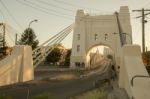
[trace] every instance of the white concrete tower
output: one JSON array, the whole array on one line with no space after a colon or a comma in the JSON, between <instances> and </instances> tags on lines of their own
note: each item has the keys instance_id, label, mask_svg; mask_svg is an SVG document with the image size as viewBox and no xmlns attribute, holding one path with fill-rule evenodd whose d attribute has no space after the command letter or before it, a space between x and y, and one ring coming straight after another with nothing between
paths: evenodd
<instances>
[{"instance_id":1,"label":"white concrete tower","mask_svg":"<svg viewBox=\"0 0 150 99\"><path fill-rule=\"evenodd\" d=\"M85 21L83 20L85 15L83 10L78 10L76 16L75 20L75 24L73 36L72 52L71 57L71 66L74 67L75 67L76 64L85 62L85 60L86 58L85 59L86 52L85 48L86 44L86 38L85 40L86 35L85 32L86 34L85 29Z\"/></svg>"},{"instance_id":2,"label":"white concrete tower","mask_svg":"<svg viewBox=\"0 0 150 99\"><path fill-rule=\"evenodd\" d=\"M111 15L92 15L84 13L84 11L82 10L78 10L76 16L75 21L75 25L73 35L72 52L70 61L71 65L72 68L76 67L80 66L78 67L88 66L87 63L88 63L86 57L89 50L95 46L100 45L104 45L109 47L114 51L117 64L118 65L119 65L119 61L121 45L120 40L118 24L116 15L115 13ZM127 6L122 6L118 14L119 19L120 23L120 28L121 26L122 33L127 33L126 38L126 43L131 43L131 42L132 34L130 20L129 10ZM130 35L131 37L128 37L128 35ZM114 33L118 33L119 34L114 34Z\"/></svg>"}]
</instances>

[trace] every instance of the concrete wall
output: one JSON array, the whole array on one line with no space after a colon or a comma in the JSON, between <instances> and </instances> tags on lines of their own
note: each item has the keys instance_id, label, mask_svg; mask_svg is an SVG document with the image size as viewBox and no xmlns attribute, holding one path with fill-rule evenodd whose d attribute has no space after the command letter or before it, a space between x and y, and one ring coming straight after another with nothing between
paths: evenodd
<instances>
[{"instance_id":1,"label":"concrete wall","mask_svg":"<svg viewBox=\"0 0 150 99\"><path fill-rule=\"evenodd\" d=\"M150 99L150 93L149 95L150 89L150 79L148 78L139 77L135 78L133 82L133 86L131 85L131 81L132 77L137 76L135 75L149 76L149 75L142 61L141 50L140 51L140 46L136 45L125 45L122 49L122 53L120 69L119 78L119 84L120 88L125 88L125 89L128 94L130 98L131 99L132 99L133 96L133 99Z\"/></svg>"},{"instance_id":2,"label":"concrete wall","mask_svg":"<svg viewBox=\"0 0 150 99\"><path fill-rule=\"evenodd\" d=\"M86 57L87 54L90 49L97 45L105 45L109 47L114 51L116 55L114 56L119 57L120 57L120 52L121 46L119 34L112 34L115 33L119 33L118 28L117 19L115 14L109 15L98 15L94 16L84 12L83 10L78 10L76 16L75 21L75 25L73 35L72 51L71 55L71 59L70 64L71 62L71 67L75 67L75 62L85 62L83 63L87 64ZM120 6L119 17L120 21L122 30L124 33L129 33L127 34L132 35L130 20L129 10L127 6L122 6L121 8ZM131 43L131 39L127 37L127 42L128 44ZM80 46L80 50L78 52L77 49L78 44ZM97 35L96 40L95 39L95 34ZM78 40L78 36L80 35L80 37ZM118 60L117 63L119 63Z\"/></svg>"},{"instance_id":3,"label":"concrete wall","mask_svg":"<svg viewBox=\"0 0 150 99\"><path fill-rule=\"evenodd\" d=\"M23 82L27 81L32 80L34 79L33 64L32 54L32 50L30 46L14 46L11 55L7 56L6 58L0 61L0 86L7 85L19 82Z\"/></svg>"}]
</instances>

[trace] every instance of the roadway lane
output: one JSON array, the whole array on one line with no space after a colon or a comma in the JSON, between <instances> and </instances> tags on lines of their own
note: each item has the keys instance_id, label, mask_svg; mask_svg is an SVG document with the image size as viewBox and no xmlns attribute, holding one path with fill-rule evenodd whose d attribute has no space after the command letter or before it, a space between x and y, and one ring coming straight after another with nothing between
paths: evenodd
<instances>
[{"instance_id":1,"label":"roadway lane","mask_svg":"<svg viewBox=\"0 0 150 99\"><path fill-rule=\"evenodd\" d=\"M97 74L94 74L88 77L76 79L75 80L63 81L50 81L43 83L38 84L32 83L26 83L22 85L18 85L13 87L8 88L4 88L0 89L0 95L5 94L9 96L13 97L13 99L27 99L26 96L27 98L28 89L30 93L30 95L29 93L30 98L34 96L45 92L49 92L57 96L58 96L59 99L68 99L69 97L77 95L82 93L93 88L95 88L94 83L97 80L106 78L107 74L108 73L99 74L95 73ZM108 64L108 62L104 62L106 66L110 65L110 61Z\"/></svg>"}]
</instances>

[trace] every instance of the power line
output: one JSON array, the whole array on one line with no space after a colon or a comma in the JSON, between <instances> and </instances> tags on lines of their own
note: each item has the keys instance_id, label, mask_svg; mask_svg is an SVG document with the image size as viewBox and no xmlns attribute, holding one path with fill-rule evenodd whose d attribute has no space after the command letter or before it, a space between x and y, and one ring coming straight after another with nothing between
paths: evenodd
<instances>
[{"instance_id":1,"label":"power line","mask_svg":"<svg viewBox=\"0 0 150 99\"><path fill-rule=\"evenodd\" d=\"M11 13L4 3L5 2L1 2L3 1L1 0L0 1L2 5L6 10L9 15L16 24L22 29L23 29L21 25L19 24L15 18Z\"/></svg>"},{"instance_id":2,"label":"power line","mask_svg":"<svg viewBox=\"0 0 150 99\"><path fill-rule=\"evenodd\" d=\"M21 34L15 29L11 26L9 25L8 24L6 29L8 33L8 35L12 42L13 40L14 44L16 43L15 38L16 38L16 34L19 39L21 38Z\"/></svg>"},{"instance_id":3,"label":"power line","mask_svg":"<svg viewBox=\"0 0 150 99\"><path fill-rule=\"evenodd\" d=\"M22 4L26 6L28 6L36 10L39 9L37 10L45 13L50 14L52 13L49 13L49 9L45 8L42 7L36 4L35 4L32 2L26 0L26 2L27 2L29 3L21 2L19 0L15 0ZM103 21L108 20L112 20L110 19L104 19L94 18L90 18L86 16L82 17L76 16L77 17L81 18L82 21L83 18L88 19L94 19L98 21L99 20L105 20ZM63 16L65 18L69 19L68 18L72 20L72 18L70 18L75 16L72 15L66 15L66 13L65 16ZM65 13L61 13L63 14L61 15L55 14L52 15L57 16L62 17L64 14ZM60 12L56 12L54 13L58 13ZM32 4L32 5L31 6L31 4ZM33 7L33 5L34 5L34 6ZM35 6L36 6L36 7L35 8ZM37 8L37 6L38 6L38 7ZM45 11L46 10L48 11ZM123 16L123 13L122 14ZM129 12L129 14L130 14L130 13ZM126 14L125 13L125 15L126 15ZM68 17L66 17L66 16L67 16Z\"/></svg>"},{"instance_id":4,"label":"power line","mask_svg":"<svg viewBox=\"0 0 150 99\"><path fill-rule=\"evenodd\" d=\"M148 6L150 3L150 2L149 0L146 4L141 7L141 8L145 7L144 8Z\"/></svg>"},{"instance_id":5,"label":"power line","mask_svg":"<svg viewBox=\"0 0 150 99\"><path fill-rule=\"evenodd\" d=\"M14 31L12 33L16 34L17 33L19 35L21 35L18 31L11 26L9 25L7 25L7 27L8 29Z\"/></svg>"},{"instance_id":6,"label":"power line","mask_svg":"<svg viewBox=\"0 0 150 99\"><path fill-rule=\"evenodd\" d=\"M69 3L64 1L58 0L53 0L53 1L67 5L73 7L71 6L82 8L90 10L99 11L101 11L99 9L95 9L86 7L84 7L80 5Z\"/></svg>"},{"instance_id":7,"label":"power line","mask_svg":"<svg viewBox=\"0 0 150 99\"><path fill-rule=\"evenodd\" d=\"M35 0L38 2L52 7L61 9L62 10L71 11L69 12L74 12L75 10L68 9L61 7L57 5L52 4L48 2L40 0Z\"/></svg>"},{"instance_id":8,"label":"power line","mask_svg":"<svg viewBox=\"0 0 150 99\"><path fill-rule=\"evenodd\" d=\"M146 16L144 16L148 19L150 19L150 17Z\"/></svg>"},{"instance_id":9,"label":"power line","mask_svg":"<svg viewBox=\"0 0 150 99\"><path fill-rule=\"evenodd\" d=\"M71 19L72 20L72 18L71 18L72 16L74 17L73 15L67 15L65 14L65 16L61 16L64 15L64 13L62 13L62 15L54 14L54 13L59 13L59 12L55 12L53 11L54 13L51 13L49 12L49 9L42 7L41 6L34 3L26 0L26 2L28 2L29 3L21 2L22 1L16 0L18 2L26 6L30 7L36 10L46 13L46 14L54 15L54 16L62 17L67 19ZM112 19L99 19L99 18L89 18L90 17L84 16L84 17L75 16L81 18L81 21L82 19L94 19L98 21L99 20L99 21L106 21L107 20L108 21L108 20L112 20ZM90 21L90 20L87 20ZM37 6L35 7L35 6ZM68 17L68 16L70 16ZM34 6L33 6L34 5ZM56 10L55 10L56 11ZM122 14L123 15L123 14ZM125 15L126 15L126 14ZM91 21L92 21L92 20Z\"/></svg>"},{"instance_id":10,"label":"power line","mask_svg":"<svg viewBox=\"0 0 150 99\"><path fill-rule=\"evenodd\" d=\"M45 10L55 12L53 13L58 13L68 16L74 16L72 15L67 14L60 12L59 12L56 10L52 9L48 9L39 5L28 0L25 0L25 2L26 2L33 5Z\"/></svg>"},{"instance_id":11,"label":"power line","mask_svg":"<svg viewBox=\"0 0 150 99\"><path fill-rule=\"evenodd\" d=\"M2 15L3 20L4 18L4 14L0 8L0 12Z\"/></svg>"},{"instance_id":12,"label":"power line","mask_svg":"<svg viewBox=\"0 0 150 99\"><path fill-rule=\"evenodd\" d=\"M74 5L74 7L86 9L90 11L94 11L103 12L101 10L92 8L85 7L77 4L74 4L63 1L59 0L52 0L58 3L60 3L73 7ZM105 13L113 13L115 12L109 11L105 11ZM133 13L128 13L131 15ZM37 0L37 1L38 1L39 0ZM47 3L48 3L48 2L47 1Z\"/></svg>"},{"instance_id":13,"label":"power line","mask_svg":"<svg viewBox=\"0 0 150 99\"><path fill-rule=\"evenodd\" d=\"M150 12L145 14L146 11L150 11L150 9L146 9L142 8L141 10L133 10L133 12L137 11L135 12L141 12L141 16L135 17L138 18L142 17L142 49L144 55L145 52L145 24L146 20L145 22L145 16L149 14L150 14Z\"/></svg>"},{"instance_id":14,"label":"power line","mask_svg":"<svg viewBox=\"0 0 150 99\"><path fill-rule=\"evenodd\" d=\"M57 8L62 9L64 10L73 12L75 10L66 9L62 7L60 7L56 5L51 4L51 3L40 0L35 0L38 2L41 4L41 3L47 5ZM48 9L41 6L32 2L28 0L24 0L27 2L34 5L46 10L50 10L56 13L61 13L59 12L57 11L52 9ZM73 15L69 15L69 14L62 13L64 15L71 16L75 17ZM114 12L110 12L108 13L112 13ZM63 0L62 2L64 2ZM58 0L56 0L56 1L57 1ZM98 9L98 11L99 11L99 10Z\"/></svg>"},{"instance_id":15,"label":"power line","mask_svg":"<svg viewBox=\"0 0 150 99\"><path fill-rule=\"evenodd\" d=\"M8 29L6 29L8 38L14 43L15 42L11 35L10 36L10 31L9 33Z\"/></svg>"},{"instance_id":16,"label":"power line","mask_svg":"<svg viewBox=\"0 0 150 99\"><path fill-rule=\"evenodd\" d=\"M46 11L37 7L34 6L28 3L22 2L20 0L16 0L17 2L25 6L27 6L35 10L45 13L49 15L55 16L63 18L70 20L71 20L73 19L59 14L51 13L48 11Z\"/></svg>"}]
</instances>

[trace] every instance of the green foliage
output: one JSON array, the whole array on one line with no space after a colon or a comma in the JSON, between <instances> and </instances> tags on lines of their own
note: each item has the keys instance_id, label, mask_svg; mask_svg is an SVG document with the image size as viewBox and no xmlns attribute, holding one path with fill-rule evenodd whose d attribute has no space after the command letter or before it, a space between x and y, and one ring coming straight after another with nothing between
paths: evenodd
<instances>
[{"instance_id":1,"label":"green foliage","mask_svg":"<svg viewBox=\"0 0 150 99\"><path fill-rule=\"evenodd\" d=\"M59 99L57 97L49 93L45 93L38 95L32 98L35 99Z\"/></svg>"},{"instance_id":2,"label":"green foliage","mask_svg":"<svg viewBox=\"0 0 150 99\"><path fill-rule=\"evenodd\" d=\"M45 77L41 79L44 81L50 81L50 78L49 77Z\"/></svg>"},{"instance_id":3,"label":"green foliage","mask_svg":"<svg viewBox=\"0 0 150 99\"><path fill-rule=\"evenodd\" d=\"M147 58L147 62L148 64L146 65L150 66L150 51L148 51L145 53Z\"/></svg>"},{"instance_id":4,"label":"green foliage","mask_svg":"<svg viewBox=\"0 0 150 99\"><path fill-rule=\"evenodd\" d=\"M94 91L86 95L85 96L83 99L107 99L107 93L103 91L95 90Z\"/></svg>"},{"instance_id":5,"label":"green foliage","mask_svg":"<svg viewBox=\"0 0 150 99\"><path fill-rule=\"evenodd\" d=\"M8 96L0 96L0 99L13 99Z\"/></svg>"},{"instance_id":6,"label":"green foliage","mask_svg":"<svg viewBox=\"0 0 150 99\"><path fill-rule=\"evenodd\" d=\"M146 66L147 71L150 75L150 66Z\"/></svg>"},{"instance_id":7,"label":"green foliage","mask_svg":"<svg viewBox=\"0 0 150 99\"><path fill-rule=\"evenodd\" d=\"M3 47L3 37L1 33L0 34L0 47Z\"/></svg>"},{"instance_id":8,"label":"green foliage","mask_svg":"<svg viewBox=\"0 0 150 99\"><path fill-rule=\"evenodd\" d=\"M71 53L71 49L69 49L68 51L67 49L67 54L65 58L65 66L70 66L70 59Z\"/></svg>"},{"instance_id":9,"label":"green foliage","mask_svg":"<svg viewBox=\"0 0 150 99\"><path fill-rule=\"evenodd\" d=\"M35 49L39 43L39 42L36 38L36 36L33 30L34 29L28 28L27 28L21 36L21 38L18 43L21 45L29 45L33 48L31 49Z\"/></svg>"},{"instance_id":10,"label":"green foliage","mask_svg":"<svg viewBox=\"0 0 150 99\"><path fill-rule=\"evenodd\" d=\"M108 56L107 54L107 58L112 60L113 58L113 56L109 54Z\"/></svg>"},{"instance_id":11,"label":"green foliage","mask_svg":"<svg viewBox=\"0 0 150 99\"><path fill-rule=\"evenodd\" d=\"M147 63L147 64L146 68L149 74L150 74L150 51L148 51L144 54L146 55Z\"/></svg>"},{"instance_id":12,"label":"green foliage","mask_svg":"<svg viewBox=\"0 0 150 99\"><path fill-rule=\"evenodd\" d=\"M108 92L101 90L95 89L97 90L94 90L87 92L80 96L75 97L75 99L107 99ZM74 99L74 98L73 97L73 99Z\"/></svg>"},{"instance_id":13,"label":"green foliage","mask_svg":"<svg viewBox=\"0 0 150 99\"><path fill-rule=\"evenodd\" d=\"M60 59L62 54L61 55L61 50L57 47L58 48L54 48L50 54L46 57L46 61L50 63L56 64Z\"/></svg>"},{"instance_id":14,"label":"green foliage","mask_svg":"<svg viewBox=\"0 0 150 99\"><path fill-rule=\"evenodd\" d=\"M73 73L78 76L85 74L84 73L84 71L77 68L74 70L73 69Z\"/></svg>"}]
</instances>

